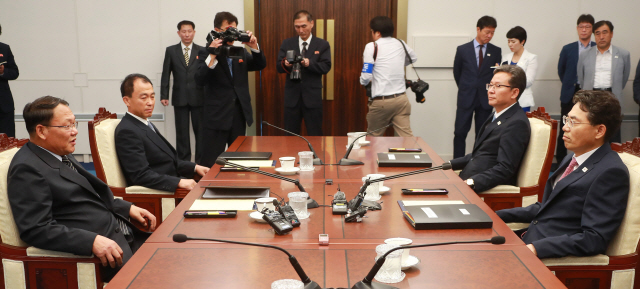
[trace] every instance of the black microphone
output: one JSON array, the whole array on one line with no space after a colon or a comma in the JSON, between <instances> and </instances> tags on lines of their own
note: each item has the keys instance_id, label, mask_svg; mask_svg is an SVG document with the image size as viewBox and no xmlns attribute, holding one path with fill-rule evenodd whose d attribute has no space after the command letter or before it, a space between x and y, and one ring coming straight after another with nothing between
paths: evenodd
<instances>
[{"instance_id":1,"label":"black microphone","mask_svg":"<svg viewBox=\"0 0 640 289\"><path fill-rule=\"evenodd\" d=\"M355 142L359 140L360 138L373 133L387 128L393 124L389 124L385 126L366 133L358 137L353 141L352 142L348 148L343 158L339 161L338 165L363 165L364 163L360 161L348 159L348 157L353 147Z\"/></svg>"},{"instance_id":2,"label":"black microphone","mask_svg":"<svg viewBox=\"0 0 640 289\"><path fill-rule=\"evenodd\" d=\"M399 288L388 285L380 283L376 283L375 285L372 285L372 281L384 263L386 259L387 255L397 250L404 249L424 247L444 245L457 244L480 243L490 243L498 245L505 243L505 236L495 236L490 239L470 241L458 241L438 243L426 244L412 245L397 247L387 251L384 255L377 259L374 265L366 277L361 281L353 285L352 289L397 289Z\"/></svg>"},{"instance_id":3,"label":"black microphone","mask_svg":"<svg viewBox=\"0 0 640 289\"><path fill-rule=\"evenodd\" d=\"M313 165L325 165L317 155L311 144L307 139L302 136L286 130L284 129L271 124L266 121L262 121L262 123L270 126L288 133L299 137L306 141L310 150L313 152L314 156Z\"/></svg>"},{"instance_id":4,"label":"black microphone","mask_svg":"<svg viewBox=\"0 0 640 289\"><path fill-rule=\"evenodd\" d=\"M276 246L254 243L225 240L218 239L200 238L189 237L184 234L173 234L173 241L181 243L190 240L212 241L219 242L236 244L253 246L269 248L279 250L285 253L289 258L291 264L300 278L303 283L305 284L304 289L323 289L317 283L311 280L306 274L297 260L294 256L284 249Z\"/></svg>"},{"instance_id":5,"label":"black microphone","mask_svg":"<svg viewBox=\"0 0 640 289\"><path fill-rule=\"evenodd\" d=\"M362 203L366 194L366 188L372 183L382 182L387 180L399 178L412 175L439 170L448 170L452 169L451 163L447 162L440 166L411 171L381 178L370 180L372 179L366 179L364 184L361 188L356 197L349 202L350 206L348 207L354 212Z\"/></svg>"},{"instance_id":6,"label":"black microphone","mask_svg":"<svg viewBox=\"0 0 640 289\"><path fill-rule=\"evenodd\" d=\"M243 166L232 162L228 162L225 158L217 158L215 163L223 167L226 165L229 165L233 167L244 169L244 170L253 172L290 182L295 184L301 192L306 192L306 191L299 181L300 180L292 179L275 174L252 168ZM309 196L307 200L307 209L319 207L318 203Z\"/></svg>"}]
</instances>

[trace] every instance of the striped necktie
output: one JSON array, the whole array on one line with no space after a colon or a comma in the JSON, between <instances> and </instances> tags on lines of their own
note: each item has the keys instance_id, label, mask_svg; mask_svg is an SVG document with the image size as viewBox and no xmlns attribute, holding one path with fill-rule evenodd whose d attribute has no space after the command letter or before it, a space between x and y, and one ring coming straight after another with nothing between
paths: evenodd
<instances>
[{"instance_id":1,"label":"striped necktie","mask_svg":"<svg viewBox=\"0 0 640 289\"><path fill-rule=\"evenodd\" d=\"M63 164L64 164L70 168L77 172L77 170L73 164L65 154L64 156L63 154L62 159Z\"/></svg>"},{"instance_id":2,"label":"striped necktie","mask_svg":"<svg viewBox=\"0 0 640 289\"><path fill-rule=\"evenodd\" d=\"M184 50L185 50L184 57L185 62L188 67L189 64L189 55L188 50L189 52L189 47L185 47Z\"/></svg>"}]
</instances>

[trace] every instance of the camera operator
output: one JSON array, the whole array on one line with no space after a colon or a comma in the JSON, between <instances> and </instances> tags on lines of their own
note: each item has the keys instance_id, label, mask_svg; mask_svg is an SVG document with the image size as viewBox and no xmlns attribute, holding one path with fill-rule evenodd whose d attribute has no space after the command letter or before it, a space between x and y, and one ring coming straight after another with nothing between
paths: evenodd
<instances>
[{"instance_id":1,"label":"camera operator","mask_svg":"<svg viewBox=\"0 0 640 289\"><path fill-rule=\"evenodd\" d=\"M392 20L385 16L376 16L369 22L374 42L368 43L365 47L363 55L364 63L360 78L360 83L365 86L372 82L372 93L368 105L369 110L367 116L368 130L379 128L392 123L397 134L404 137L413 136L410 124L411 105L406 95L406 87L404 67L416 61L417 57L412 49L400 40L393 38L394 26ZM372 134L376 136L382 135L385 131L380 131Z\"/></svg>"},{"instance_id":2,"label":"camera operator","mask_svg":"<svg viewBox=\"0 0 640 289\"><path fill-rule=\"evenodd\" d=\"M299 36L286 39L282 42L278 55L277 72L282 73L291 73L296 67L287 60L287 51L293 51L294 56L303 56L297 65L300 69L298 74L295 70L292 77L287 77L285 88L284 111L284 128L297 134L301 132L301 122L304 117L308 136L323 136L322 127L322 104L322 75L327 74L331 68L331 55L329 42L311 35L311 31L314 25L313 17L308 11L302 10L295 13L294 18L294 28Z\"/></svg>"},{"instance_id":3,"label":"camera operator","mask_svg":"<svg viewBox=\"0 0 640 289\"><path fill-rule=\"evenodd\" d=\"M204 87L204 109L202 145L208 149L202 150L201 165L209 167L213 166L217 157L239 136L246 134L246 125L250 126L253 122L251 102L248 83L248 71L258 71L266 67L266 60L258 45L256 37L250 31L246 31L250 39L248 42L242 42L251 48L251 53L242 48L244 56L240 58L232 58L220 55L211 54L208 50L202 50L198 56L198 69L196 73L196 83ZM224 32L231 27L237 27L237 18L229 12L220 12L215 15L214 23L215 31ZM223 45L223 39L215 39L210 43L209 48L216 48ZM226 45L233 45L233 41L228 41Z\"/></svg>"}]
</instances>

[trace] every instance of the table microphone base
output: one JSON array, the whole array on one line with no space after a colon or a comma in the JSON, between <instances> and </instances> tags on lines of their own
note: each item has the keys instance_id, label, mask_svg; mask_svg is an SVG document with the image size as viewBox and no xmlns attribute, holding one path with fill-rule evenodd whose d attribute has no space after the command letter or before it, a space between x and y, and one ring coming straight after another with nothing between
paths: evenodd
<instances>
[{"instance_id":1,"label":"table microphone base","mask_svg":"<svg viewBox=\"0 0 640 289\"><path fill-rule=\"evenodd\" d=\"M324 165L320 159L318 158L314 158L313 161L313 165Z\"/></svg>"},{"instance_id":2,"label":"table microphone base","mask_svg":"<svg viewBox=\"0 0 640 289\"><path fill-rule=\"evenodd\" d=\"M313 199L309 197L307 200L307 209L318 208L319 206L317 202ZM305 289L307 288L306 286Z\"/></svg>"},{"instance_id":3,"label":"table microphone base","mask_svg":"<svg viewBox=\"0 0 640 289\"><path fill-rule=\"evenodd\" d=\"M373 282L369 283L365 283L362 281L357 282L359 283L354 284L354 286L350 289L399 289L399 288L385 284L381 283Z\"/></svg>"},{"instance_id":4,"label":"table microphone base","mask_svg":"<svg viewBox=\"0 0 640 289\"><path fill-rule=\"evenodd\" d=\"M314 281L309 282L311 283L305 284L304 289L323 289L319 284Z\"/></svg>"},{"instance_id":5,"label":"table microphone base","mask_svg":"<svg viewBox=\"0 0 640 289\"><path fill-rule=\"evenodd\" d=\"M360 161L356 160L342 158L339 162L338 165L346 166L349 165L364 165L364 163Z\"/></svg>"}]
</instances>

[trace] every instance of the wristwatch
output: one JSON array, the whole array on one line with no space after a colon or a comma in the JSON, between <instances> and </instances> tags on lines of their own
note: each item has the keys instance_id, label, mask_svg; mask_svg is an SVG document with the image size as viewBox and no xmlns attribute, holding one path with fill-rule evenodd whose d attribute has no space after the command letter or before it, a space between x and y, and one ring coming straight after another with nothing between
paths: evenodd
<instances>
[{"instance_id":1,"label":"wristwatch","mask_svg":"<svg viewBox=\"0 0 640 289\"><path fill-rule=\"evenodd\" d=\"M467 178L466 183L471 189L474 189L474 183L473 179L468 179Z\"/></svg>"}]
</instances>

